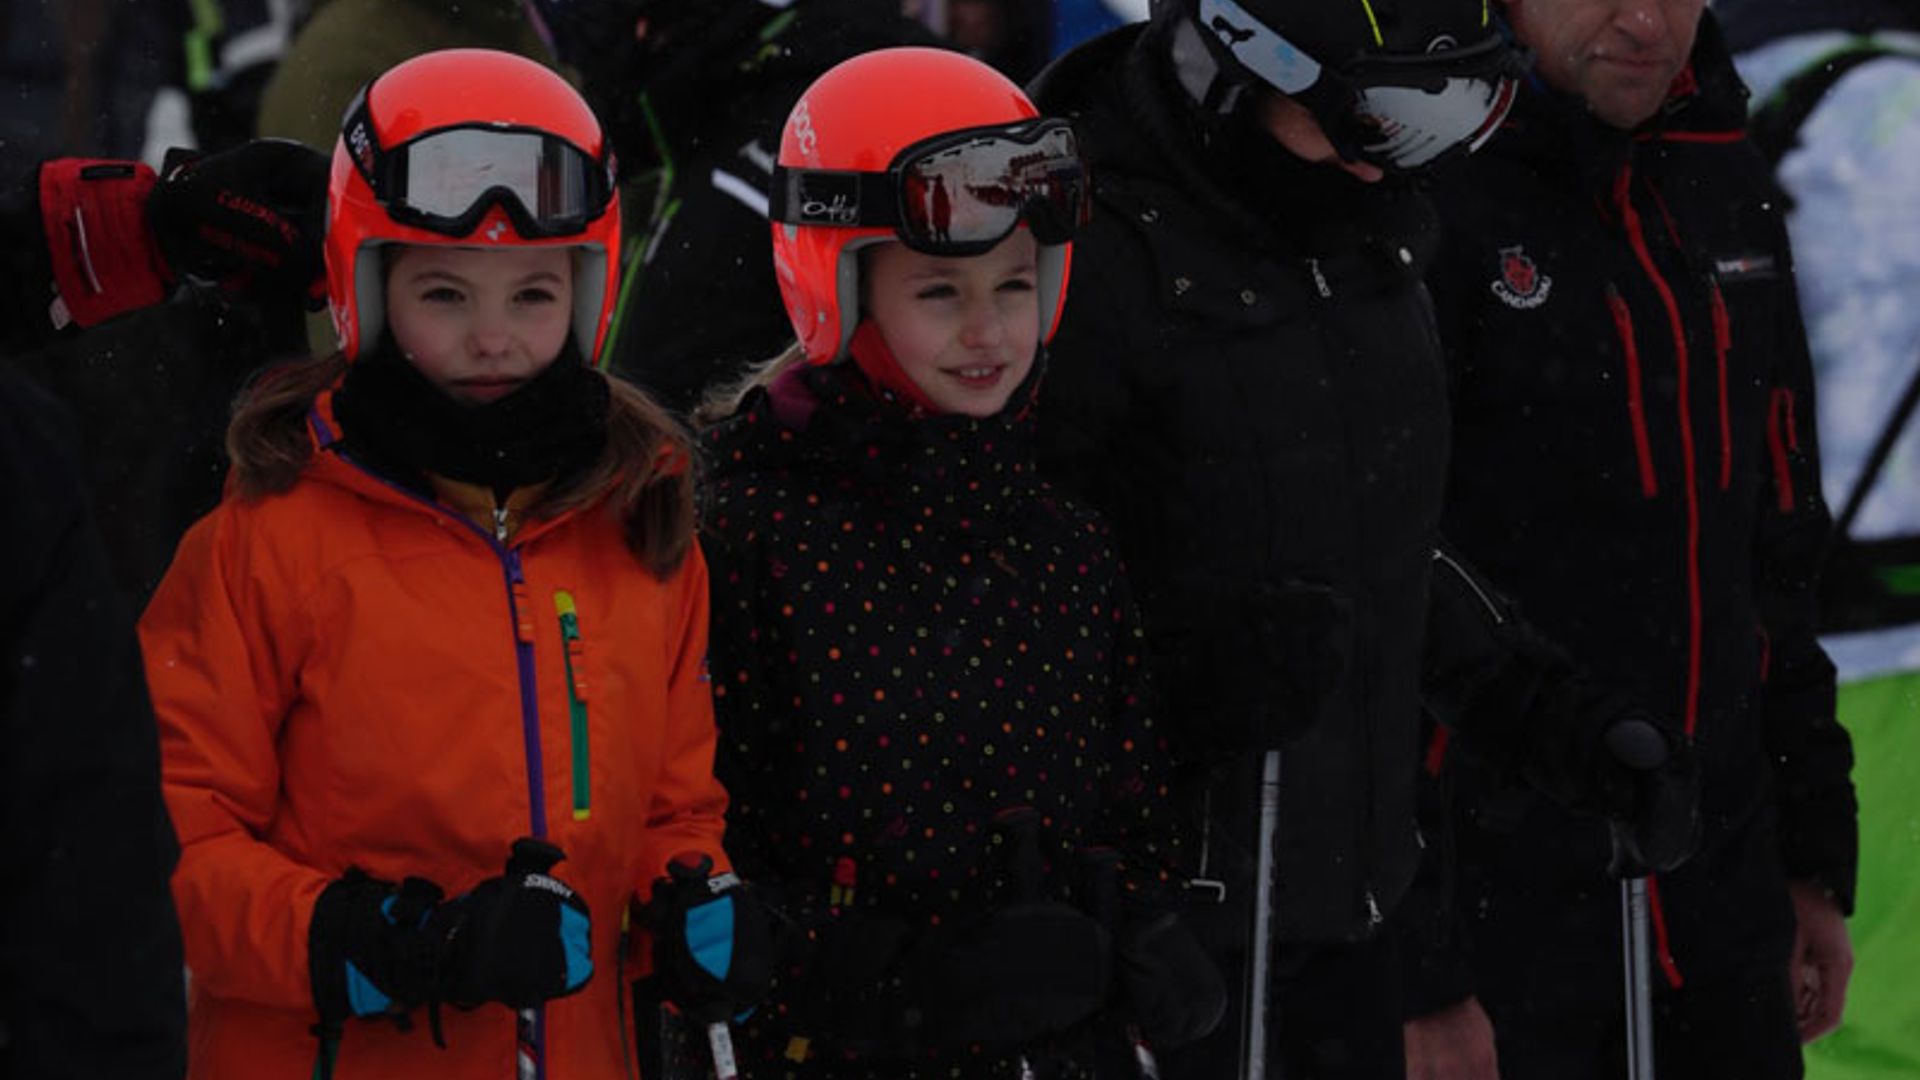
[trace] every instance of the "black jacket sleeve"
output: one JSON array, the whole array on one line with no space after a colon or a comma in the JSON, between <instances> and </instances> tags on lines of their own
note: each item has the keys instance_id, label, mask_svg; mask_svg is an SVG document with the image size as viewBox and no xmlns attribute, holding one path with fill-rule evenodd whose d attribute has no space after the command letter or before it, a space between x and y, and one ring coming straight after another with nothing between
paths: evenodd
<instances>
[{"instance_id":1,"label":"black jacket sleeve","mask_svg":"<svg viewBox=\"0 0 1920 1080\"><path fill-rule=\"evenodd\" d=\"M1768 446L1756 543L1756 591L1766 644L1763 710L1768 748L1775 768L1780 840L1785 868L1791 878L1816 881L1832 892L1844 911L1851 914L1857 866L1857 803L1851 779L1852 753L1849 735L1836 719L1836 671L1815 637L1817 569L1831 529L1831 518L1822 496L1811 364L1791 274L1780 278L1775 366L1767 429Z\"/></svg>"},{"instance_id":2,"label":"black jacket sleeve","mask_svg":"<svg viewBox=\"0 0 1920 1080\"><path fill-rule=\"evenodd\" d=\"M42 1078L160 1078L184 1075L185 1014L182 945L168 885L178 846L160 794L158 740L132 620L116 587L87 509L79 467L66 446L56 404L12 377L0 373L0 487L8 493L9 523L0 533L0 736L7 746L0 770L0 864L6 867L0 891L0 1075Z\"/></svg>"},{"instance_id":3,"label":"black jacket sleeve","mask_svg":"<svg viewBox=\"0 0 1920 1080\"><path fill-rule=\"evenodd\" d=\"M54 340L62 333L51 320L50 309L55 293L38 198L38 165L19 177L5 177L8 186L0 190L0 246L0 264L4 265L9 288L0 291L0 354L11 356Z\"/></svg>"}]
</instances>

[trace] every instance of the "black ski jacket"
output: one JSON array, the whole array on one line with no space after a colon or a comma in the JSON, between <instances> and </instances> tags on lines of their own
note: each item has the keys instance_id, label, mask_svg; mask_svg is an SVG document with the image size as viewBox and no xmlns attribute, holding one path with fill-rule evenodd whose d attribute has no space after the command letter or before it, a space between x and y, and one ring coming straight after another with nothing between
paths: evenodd
<instances>
[{"instance_id":1,"label":"black ski jacket","mask_svg":"<svg viewBox=\"0 0 1920 1080\"><path fill-rule=\"evenodd\" d=\"M765 201L787 114L813 80L843 59L884 46L937 44L925 27L867 0L810 0L773 19L770 38L753 35L729 48L712 66L701 85L661 99L651 158L664 163L650 175L623 184L626 234L620 301L602 359L675 412L689 411L711 384L737 378L744 366L774 356L794 339L775 280Z\"/></svg>"},{"instance_id":2,"label":"black ski jacket","mask_svg":"<svg viewBox=\"0 0 1920 1080\"><path fill-rule=\"evenodd\" d=\"M1713 875L1679 873L1666 886L1665 955L1701 972L1726 962L1739 927L1776 905L1728 900L1780 871L1746 856L1720 862L1727 839L1776 824L1779 856L1789 877L1818 880L1850 907L1855 867L1855 811L1848 737L1834 719L1834 671L1814 638L1814 569L1830 524L1819 486L1809 364L1777 192L1742 131L1745 97L1708 15L1693 59L1661 115L1630 134L1599 124L1573 99L1531 85L1494 141L1440 181L1446 240L1429 277L1450 362L1455 422L1445 532L1545 632L1606 683L1622 687L1693 735L1704 795L1702 865ZM1604 894L1608 843L1603 827L1540 810L1505 814L1515 831L1504 847L1525 854L1527 879L1587 883ZM1528 935L1508 935L1504 948L1537 948Z\"/></svg>"},{"instance_id":3,"label":"black ski jacket","mask_svg":"<svg viewBox=\"0 0 1920 1080\"><path fill-rule=\"evenodd\" d=\"M185 1075L185 1010L182 948L168 881L179 851L160 792L158 739L130 611L120 596L88 511L85 489L60 407L9 373L0 373L0 489L7 491L7 520L0 534L0 802L0 1036L0 1076L60 1080L106 1077L155 1080Z\"/></svg>"},{"instance_id":4,"label":"black ski jacket","mask_svg":"<svg viewBox=\"0 0 1920 1080\"><path fill-rule=\"evenodd\" d=\"M1438 234L1427 202L1400 185L1369 186L1291 157L1262 133L1192 127L1179 90L1166 83L1154 30L1129 27L1098 38L1063 58L1034 87L1043 112L1073 117L1095 172L1096 212L1076 241L1071 289L1040 416L1043 468L1111 519L1129 565L1167 694L1170 731L1183 772L1178 794L1190 812L1216 825L1194 877L1225 882L1228 904L1249 904L1260 749L1284 744L1277 879L1278 933L1286 940L1335 941L1368 935L1402 895L1417 859L1412 810L1422 642L1446 461L1445 377L1421 274Z\"/></svg>"},{"instance_id":5,"label":"black ski jacket","mask_svg":"<svg viewBox=\"0 0 1920 1080\"><path fill-rule=\"evenodd\" d=\"M776 1057L797 1034L829 1054L899 1033L860 1031L881 1016L859 1016L862 997L906 963L886 950L891 931L837 936L831 924L852 918L885 918L904 935L901 953L937 927L953 928L1008 901L990 819L1015 806L1039 811L1050 896L1076 903L1076 864L1084 849L1106 845L1130 857L1126 877L1149 902L1175 837L1165 811L1166 756L1145 695L1142 644L1120 566L1103 523L1041 482L1034 464L1030 391L997 417L909 416L902 406L873 396L851 363L791 369L706 439L713 470L702 532L712 588L711 667L720 737L717 771L731 794L729 849L743 873L773 887L798 931L775 968L781 985L746 1033L748 1042Z\"/></svg>"}]
</instances>

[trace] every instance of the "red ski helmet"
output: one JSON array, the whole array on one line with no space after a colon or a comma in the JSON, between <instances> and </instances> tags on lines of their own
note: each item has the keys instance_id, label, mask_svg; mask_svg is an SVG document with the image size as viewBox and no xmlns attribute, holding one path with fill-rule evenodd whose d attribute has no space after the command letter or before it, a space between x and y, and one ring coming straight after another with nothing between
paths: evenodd
<instances>
[{"instance_id":1,"label":"red ski helmet","mask_svg":"<svg viewBox=\"0 0 1920 1080\"><path fill-rule=\"evenodd\" d=\"M616 299L620 224L612 155L594 115L580 95L557 74L525 57L481 48L430 52L398 64L367 84L348 108L332 159L324 253L331 313L341 348L350 359L373 347L384 326L384 280L378 247L395 244L471 247L561 247L574 249L574 337L585 356L597 356Z\"/></svg>"},{"instance_id":2,"label":"red ski helmet","mask_svg":"<svg viewBox=\"0 0 1920 1080\"><path fill-rule=\"evenodd\" d=\"M1041 341L1051 340L1064 307L1074 228L1085 221L1092 197L1072 129L1063 121L1045 119L1018 86L987 65L955 51L902 46L870 52L842 62L818 78L802 95L785 122L768 208L778 282L791 323L809 359L820 364L842 356L860 320L858 248L897 239L918 251L962 256L983 253L1024 223L1039 241L1038 282Z\"/></svg>"}]
</instances>

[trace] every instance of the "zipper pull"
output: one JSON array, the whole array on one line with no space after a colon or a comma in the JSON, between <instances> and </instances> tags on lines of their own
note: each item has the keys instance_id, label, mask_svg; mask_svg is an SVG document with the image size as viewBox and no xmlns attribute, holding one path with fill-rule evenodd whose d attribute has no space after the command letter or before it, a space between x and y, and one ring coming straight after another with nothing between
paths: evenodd
<instances>
[{"instance_id":1,"label":"zipper pull","mask_svg":"<svg viewBox=\"0 0 1920 1080\"><path fill-rule=\"evenodd\" d=\"M1308 258L1307 262L1317 290L1322 299L1331 299L1333 294L1328 281L1323 272L1318 258Z\"/></svg>"},{"instance_id":2,"label":"zipper pull","mask_svg":"<svg viewBox=\"0 0 1920 1080\"><path fill-rule=\"evenodd\" d=\"M496 504L492 511L495 537L498 542L504 545L508 539L508 511L505 506Z\"/></svg>"}]
</instances>

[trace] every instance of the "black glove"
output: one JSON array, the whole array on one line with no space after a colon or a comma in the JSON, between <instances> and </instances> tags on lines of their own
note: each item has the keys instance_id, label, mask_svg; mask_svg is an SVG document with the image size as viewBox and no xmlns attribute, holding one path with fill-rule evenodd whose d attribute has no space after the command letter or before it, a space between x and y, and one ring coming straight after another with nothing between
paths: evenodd
<instances>
[{"instance_id":1,"label":"black glove","mask_svg":"<svg viewBox=\"0 0 1920 1080\"><path fill-rule=\"evenodd\" d=\"M309 930L309 967L312 992L323 1028L335 1028L353 1017L401 1016L433 996L434 949L424 926L443 895L439 887L422 878L410 877L399 886L372 878L356 868L327 886L316 902Z\"/></svg>"},{"instance_id":2,"label":"black glove","mask_svg":"<svg viewBox=\"0 0 1920 1080\"><path fill-rule=\"evenodd\" d=\"M205 157L170 150L158 181L147 201L147 221L172 272L219 283L225 290L264 299L299 298L311 304L324 299L323 245L329 168L326 156L296 141L262 138Z\"/></svg>"},{"instance_id":3,"label":"black glove","mask_svg":"<svg viewBox=\"0 0 1920 1080\"><path fill-rule=\"evenodd\" d=\"M1607 728L1601 739L1614 774L1611 782L1603 785L1614 848L1613 874L1622 877L1640 877L1677 868L1694 852L1700 835L1698 775L1690 745L1662 728L1643 712L1629 712Z\"/></svg>"},{"instance_id":4,"label":"black glove","mask_svg":"<svg viewBox=\"0 0 1920 1080\"><path fill-rule=\"evenodd\" d=\"M703 1024L723 1021L749 1011L767 994L771 981L771 930L765 909L733 873L712 874L713 860L704 854L686 853L669 862L669 877L655 881L647 914L654 938L653 957L664 997L690 1019Z\"/></svg>"},{"instance_id":5,"label":"black glove","mask_svg":"<svg viewBox=\"0 0 1920 1080\"><path fill-rule=\"evenodd\" d=\"M1223 1019L1227 1008L1226 987L1221 973L1187 925L1172 911L1149 920L1132 922L1122 930L1117 949L1121 993L1125 1009L1137 1023L1147 1043L1157 1048L1175 1047L1209 1035Z\"/></svg>"},{"instance_id":6,"label":"black glove","mask_svg":"<svg viewBox=\"0 0 1920 1080\"><path fill-rule=\"evenodd\" d=\"M318 900L309 933L310 979L323 1026L334 1027L351 1017L402 1016L423 1002L433 1010L435 1038L439 1043L438 1006L442 1001L469 1008L491 1001L521 1009L580 990L592 975L588 908L571 889L546 873L564 857L558 848L535 839L516 840L504 876L487 880L465 895L443 903L441 889L422 878L409 878L397 888L355 869L327 887Z\"/></svg>"},{"instance_id":7,"label":"black glove","mask_svg":"<svg viewBox=\"0 0 1920 1080\"><path fill-rule=\"evenodd\" d=\"M1099 1011L1111 987L1112 943L1110 931L1092 916L1044 895L1045 868L1039 849L1039 815L1031 807L1019 806L998 812L992 819L1005 903L983 917L956 928L952 934L928 934L904 965L907 996L924 1019L924 1041L936 1046L958 1048L975 1045L1011 1051L1071 1027Z\"/></svg>"},{"instance_id":8,"label":"black glove","mask_svg":"<svg viewBox=\"0 0 1920 1080\"><path fill-rule=\"evenodd\" d=\"M439 997L464 1009L495 1001L519 1010L579 991L592 977L590 917L586 903L569 887L548 873L565 855L557 846L527 837L515 841L503 876L485 880L469 892L442 905L428 921L440 963Z\"/></svg>"}]
</instances>

